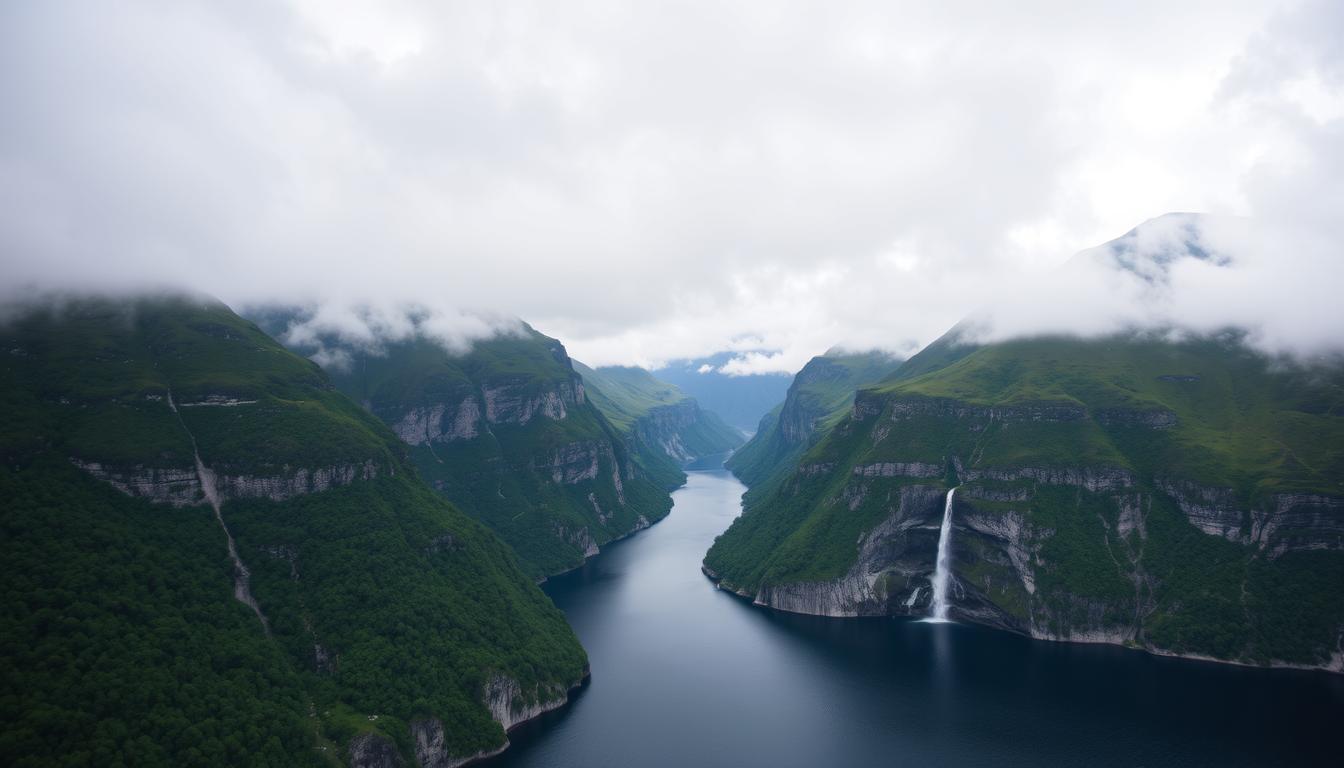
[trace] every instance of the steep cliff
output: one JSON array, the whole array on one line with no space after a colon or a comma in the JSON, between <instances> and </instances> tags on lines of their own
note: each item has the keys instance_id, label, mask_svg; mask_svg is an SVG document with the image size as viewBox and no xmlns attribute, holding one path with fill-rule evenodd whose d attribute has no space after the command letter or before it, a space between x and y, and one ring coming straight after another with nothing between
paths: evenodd
<instances>
[{"instance_id":1,"label":"steep cliff","mask_svg":"<svg viewBox=\"0 0 1344 768\"><path fill-rule=\"evenodd\" d=\"M859 392L851 410L765 498L757 499L709 551L705 567L722 585L782 610L835 615L926 615L938 535L947 487L959 485L953 510L951 616L1044 638L1134 645L1157 652L1344 671L1344 408L1344 372L1336 363L1304 367L1265 359L1231 336L1178 342L1127 335L1088 341L1061 338L1024 340L937 352L944 362Z\"/></svg>"},{"instance_id":2,"label":"steep cliff","mask_svg":"<svg viewBox=\"0 0 1344 768\"><path fill-rule=\"evenodd\" d=\"M771 350L753 350L742 352L721 352L705 357L673 361L654 372L660 380L671 384L697 401L702 408L714 413L732 428L746 434L751 434L767 410L783 400L792 377L784 373L736 375L725 368L744 355L755 353L769 354Z\"/></svg>"},{"instance_id":3,"label":"steep cliff","mask_svg":"<svg viewBox=\"0 0 1344 768\"><path fill-rule=\"evenodd\" d=\"M793 379L784 402L763 417L754 436L728 461L727 466L746 484L754 489L768 482L779 473L791 469L804 452L849 411L856 389L884 379L900 366L901 361L884 352L848 353L838 350L832 350L809 361Z\"/></svg>"},{"instance_id":4,"label":"steep cliff","mask_svg":"<svg viewBox=\"0 0 1344 768\"><path fill-rule=\"evenodd\" d=\"M422 483L393 432L333 388L319 367L289 352L221 304L198 296L115 300L83 298L11 314L0 327L0 392L7 415L0 436L2 515L0 609L0 715L7 722L3 754L24 764L257 765L327 764L333 757L357 764L415 764L412 719L451 722L438 746L453 761L501 748L515 716L499 720L494 678L513 680L512 709L525 713L554 704L586 675L586 656L562 617L499 540Z\"/></svg>"},{"instance_id":5,"label":"steep cliff","mask_svg":"<svg viewBox=\"0 0 1344 768\"><path fill-rule=\"evenodd\" d=\"M401 437L421 475L444 496L495 531L516 552L526 572L538 579L574 568L606 544L665 517L671 505L665 484L638 465L623 438L591 401L583 378L577 373L562 344L520 323L517 330L474 343L467 352L450 352L437 341L417 336L370 350L325 339L327 349L342 349L346 364L328 367L335 387L363 405ZM300 344L294 351L311 352Z\"/></svg>"},{"instance_id":6,"label":"steep cliff","mask_svg":"<svg viewBox=\"0 0 1344 768\"><path fill-rule=\"evenodd\" d=\"M643 368L623 367L606 367L594 369L575 361L575 368L583 376L590 398L617 430L624 436L636 461L669 489L680 486L685 478L680 467L698 458L726 453L743 444L742 435L673 385L659 380Z\"/></svg>"}]
</instances>

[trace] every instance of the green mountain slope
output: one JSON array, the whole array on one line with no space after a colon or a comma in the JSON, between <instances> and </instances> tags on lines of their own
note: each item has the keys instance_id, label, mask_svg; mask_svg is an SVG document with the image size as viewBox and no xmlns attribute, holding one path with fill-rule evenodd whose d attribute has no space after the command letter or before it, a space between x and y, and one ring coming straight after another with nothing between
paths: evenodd
<instances>
[{"instance_id":1,"label":"green mountain slope","mask_svg":"<svg viewBox=\"0 0 1344 768\"><path fill-rule=\"evenodd\" d=\"M674 386L656 378L646 370L636 367L605 367L594 369L575 361L575 369L583 376L590 399L626 439L637 462L670 489L681 485L685 478L680 466L697 458L725 453L743 444L743 437L712 412L701 409L696 401Z\"/></svg>"},{"instance_id":2,"label":"green mountain slope","mask_svg":"<svg viewBox=\"0 0 1344 768\"><path fill-rule=\"evenodd\" d=\"M537 579L578 567L601 546L660 520L672 506L664 483L638 468L619 433L592 403L562 344L520 323L518 331L475 342L466 354L451 354L437 342L421 337L390 343L373 353L328 340L325 346L343 350L351 363L328 370L334 384L388 425L409 446L410 457L431 486L494 531L515 550L526 572Z\"/></svg>"},{"instance_id":3,"label":"green mountain slope","mask_svg":"<svg viewBox=\"0 0 1344 768\"><path fill-rule=\"evenodd\" d=\"M561 615L520 569L508 547L421 482L394 434L335 389L317 366L290 353L223 305L204 298L161 297L130 300L82 299L12 317L0 326L0 396L6 416L0 436L4 610L0 612L0 705L6 723L0 749L9 765L280 765L453 761L503 748L507 726L540 709L558 705L586 673L586 656Z\"/></svg>"},{"instance_id":4,"label":"green mountain slope","mask_svg":"<svg viewBox=\"0 0 1344 768\"><path fill-rule=\"evenodd\" d=\"M880 381L900 366L900 361L883 352L845 353L834 350L810 360L796 376L789 388L785 401L763 417L756 433L750 441L731 457L726 466L753 490L766 483L777 474L790 469L808 448L850 409L857 388Z\"/></svg>"},{"instance_id":5,"label":"green mountain slope","mask_svg":"<svg viewBox=\"0 0 1344 768\"><path fill-rule=\"evenodd\" d=\"M1173 343L1134 336L1087 341L1059 338L1020 340L978 347L943 368L860 391L853 408L771 493L748 510L707 554L706 567L729 587L784 610L845 615L926 613L945 491L956 483L952 541L953 615L1042 637L1132 644L1159 651L1242 661L1344 669L1344 372L1338 365L1305 369L1267 360L1228 337Z\"/></svg>"},{"instance_id":6,"label":"green mountain slope","mask_svg":"<svg viewBox=\"0 0 1344 768\"><path fill-rule=\"evenodd\" d=\"M783 373L736 375L724 372L723 367L735 359L752 352L768 354L778 351L764 349L738 352L721 352L705 357L672 361L655 371L659 380L673 384L695 400L705 409L714 413L733 428L749 435L767 410L782 401L792 377Z\"/></svg>"}]
</instances>

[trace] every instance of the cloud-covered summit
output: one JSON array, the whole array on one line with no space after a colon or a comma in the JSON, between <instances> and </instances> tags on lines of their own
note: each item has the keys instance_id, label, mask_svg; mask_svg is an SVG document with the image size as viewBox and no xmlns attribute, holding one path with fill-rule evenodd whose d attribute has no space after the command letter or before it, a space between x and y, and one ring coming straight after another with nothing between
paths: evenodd
<instances>
[{"instance_id":1,"label":"cloud-covered summit","mask_svg":"<svg viewBox=\"0 0 1344 768\"><path fill-rule=\"evenodd\" d=\"M1344 338L1328 288L1344 283L1337 248L1344 234L1344 10L1327 0L1097 4L960 2L940 4L784 2L642 4L511 1L491 3L200 2L92 4L56 0L0 6L0 265L8 291L186 286L237 305L262 302L432 306L450 316L468 306L526 318L591 363L647 364L739 351L742 371L793 370L835 343L909 353L976 309L1053 280L1069 256L1167 210L1207 211L1256 221L1255 237L1222 273L1182 260L1167 285L1172 302L1146 301L1143 312L1205 328L1234 308L1266 347L1308 351ZM1091 327L1102 316L1132 322L1122 307L1071 300L1056 293L1042 296L1080 314L1029 311L1023 323Z\"/></svg>"}]
</instances>

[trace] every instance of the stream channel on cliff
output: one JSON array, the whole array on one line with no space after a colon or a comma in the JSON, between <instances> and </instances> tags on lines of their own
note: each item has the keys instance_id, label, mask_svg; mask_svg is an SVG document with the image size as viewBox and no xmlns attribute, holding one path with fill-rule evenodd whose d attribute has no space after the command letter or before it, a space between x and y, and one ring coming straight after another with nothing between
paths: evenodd
<instances>
[{"instance_id":1,"label":"stream channel on cliff","mask_svg":"<svg viewBox=\"0 0 1344 768\"><path fill-rule=\"evenodd\" d=\"M968 625L923 623L907 619L830 619L771 612L718 589L698 570L705 551L739 512L743 486L726 471L691 471L669 518L592 558L582 569L551 580L544 587L572 624L590 656L592 680L567 706L512 731L513 746L490 767L619 768L638 766L1128 766L1337 765L1344 745L1344 676L1286 670L1267 670L1161 657L1117 647L1044 642Z\"/></svg>"}]
</instances>

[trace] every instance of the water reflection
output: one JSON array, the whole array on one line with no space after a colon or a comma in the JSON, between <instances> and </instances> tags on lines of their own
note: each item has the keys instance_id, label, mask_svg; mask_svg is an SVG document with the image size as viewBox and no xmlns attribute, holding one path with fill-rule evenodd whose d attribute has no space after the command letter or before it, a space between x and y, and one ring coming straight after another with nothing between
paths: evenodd
<instances>
[{"instance_id":1,"label":"water reflection","mask_svg":"<svg viewBox=\"0 0 1344 768\"><path fill-rule=\"evenodd\" d=\"M570 620L590 655L594 679L571 706L511 733L512 747L495 766L574 766L1043 765L1335 765L1338 722L1344 722L1344 677L1308 673L1273 672L1158 658L1120 648L1046 643L968 625L888 619L828 619L771 612L715 588L697 570L706 549L737 513L742 486L724 472L693 472L668 519L601 554L579 571L554 579L545 587Z\"/></svg>"}]
</instances>

